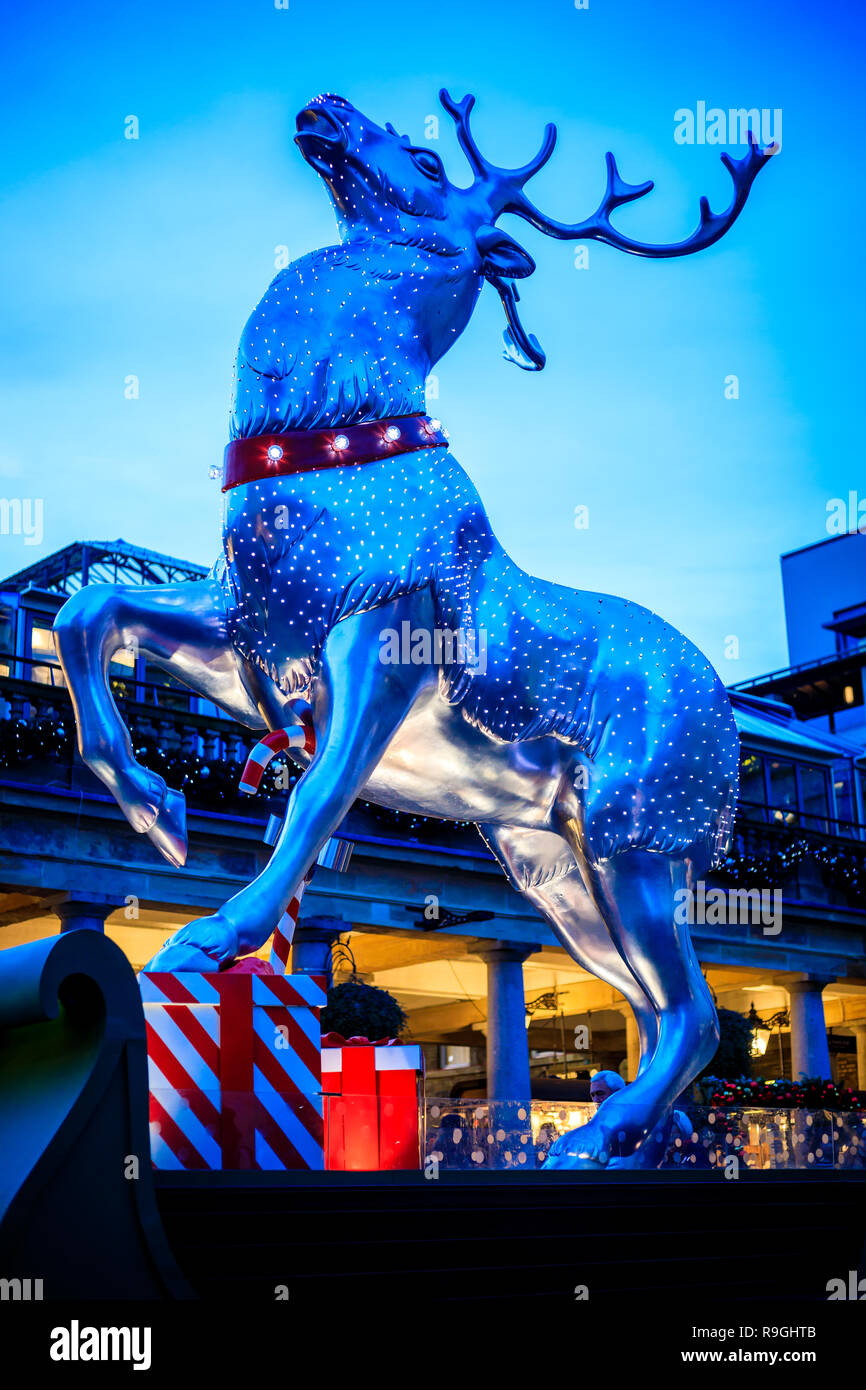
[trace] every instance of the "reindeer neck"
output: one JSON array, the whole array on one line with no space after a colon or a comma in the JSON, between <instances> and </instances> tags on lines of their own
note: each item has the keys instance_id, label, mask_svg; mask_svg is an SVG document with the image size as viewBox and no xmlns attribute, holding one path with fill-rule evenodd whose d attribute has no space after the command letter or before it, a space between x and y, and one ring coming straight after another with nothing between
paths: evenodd
<instances>
[{"instance_id":1,"label":"reindeer neck","mask_svg":"<svg viewBox=\"0 0 866 1390\"><path fill-rule=\"evenodd\" d=\"M425 410L425 380L437 352L426 328L421 298L434 302L456 279L455 259L408 238L398 244L369 236L357 236L299 259L276 276L245 327L237 358L231 429L232 439L287 430L328 428Z\"/></svg>"}]
</instances>

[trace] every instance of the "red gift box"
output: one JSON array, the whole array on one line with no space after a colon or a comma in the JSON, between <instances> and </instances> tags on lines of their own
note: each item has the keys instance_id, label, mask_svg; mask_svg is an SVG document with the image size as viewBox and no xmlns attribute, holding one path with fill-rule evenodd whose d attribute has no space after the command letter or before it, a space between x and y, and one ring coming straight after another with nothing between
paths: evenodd
<instances>
[{"instance_id":1,"label":"red gift box","mask_svg":"<svg viewBox=\"0 0 866 1390\"><path fill-rule=\"evenodd\" d=\"M139 977L147 1031L152 1161L157 1168L190 1169L320 1169L324 1166L319 1013L326 1001L324 978L305 975L281 976L241 966L225 972L143 972Z\"/></svg>"},{"instance_id":2,"label":"red gift box","mask_svg":"<svg viewBox=\"0 0 866 1390\"><path fill-rule=\"evenodd\" d=\"M325 1169L352 1171L417 1170L420 1166L420 1113L423 1078L423 1056L419 1046L386 1045L352 1040L330 1045L331 1034L322 1039L322 1087L324 1093Z\"/></svg>"}]
</instances>

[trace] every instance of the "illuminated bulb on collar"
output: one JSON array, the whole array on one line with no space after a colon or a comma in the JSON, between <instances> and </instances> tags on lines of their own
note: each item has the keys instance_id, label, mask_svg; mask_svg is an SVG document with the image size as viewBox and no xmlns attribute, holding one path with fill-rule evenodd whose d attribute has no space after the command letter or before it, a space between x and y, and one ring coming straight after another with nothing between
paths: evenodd
<instances>
[{"instance_id":1,"label":"illuminated bulb on collar","mask_svg":"<svg viewBox=\"0 0 866 1390\"><path fill-rule=\"evenodd\" d=\"M349 447L349 438L344 434L339 434L335 437L333 445L334 449L341 451Z\"/></svg>"},{"instance_id":2,"label":"illuminated bulb on collar","mask_svg":"<svg viewBox=\"0 0 866 1390\"><path fill-rule=\"evenodd\" d=\"M270 445L267 450L267 455L270 460L279 461L283 456L283 449L278 445Z\"/></svg>"},{"instance_id":3,"label":"illuminated bulb on collar","mask_svg":"<svg viewBox=\"0 0 866 1390\"><path fill-rule=\"evenodd\" d=\"M392 425L387 427L385 433L386 439L392 442L396 442L400 437L400 429L396 426Z\"/></svg>"}]
</instances>

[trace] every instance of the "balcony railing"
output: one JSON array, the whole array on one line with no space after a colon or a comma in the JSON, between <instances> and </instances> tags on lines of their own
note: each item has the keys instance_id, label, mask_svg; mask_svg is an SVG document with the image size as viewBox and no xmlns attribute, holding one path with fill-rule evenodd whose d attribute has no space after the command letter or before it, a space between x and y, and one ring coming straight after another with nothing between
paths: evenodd
<instances>
[{"instance_id":1,"label":"balcony railing","mask_svg":"<svg viewBox=\"0 0 866 1390\"><path fill-rule=\"evenodd\" d=\"M739 799L737 809L738 819L752 824L769 825L777 829L799 830L806 834L817 833L824 837L833 837L846 840L866 840L866 824L832 817L822 812L809 811L788 806L778 807L759 802Z\"/></svg>"},{"instance_id":2,"label":"balcony railing","mask_svg":"<svg viewBox=\"0 0 866 1390\"><path fill-rule=\"evenodd\" d=\"M168 785L183 790L190 807L263 821L284 806L287 785L291 789L300 774L291 764L287 781L278 758L266 769L258 795L252 799L237 790L243 764L258 735L229 718L191 708L198 700L190 691L118 675L110 684L138 760L164 777ZM0 780L101 793L102 787L74 756L75 729L70 697L57 662L0 655ZM345 824L354 835L425 845L484 858L490 855L471 824L449 825L357 801ZM3 702L8 706L10 720L3 721Z\"/></svg>"},{"instance_id":3,"label":"balcony railing","mask_svg":"<svg viewBox=\"0 0 866 1390\"><path fill-rule=\"evenodd\" d=\"M197 697L186 687L165 677L158 679L142 678L132 672L120 671L109 669L109 683L116 698L167 708L190 711ZM67 686L58 660L45 657L22 657L0 650L0 679L7 678L23 680L54 690L65 690Z\"/></svg>"},{"instance_id":4,"label":"balcony railing","mask_svg":"<svg viewBox=\"0 0 866 1390\"><path fill-rule=\"evenodd\" d=\"M263 794L254 801L237 790L241 769L255 735L230 719L189 709L193 696L148 682L112 680L112 690L138 760L163 776L169 785L183 789L191 804L206 810L229 812L263 820L274 806L266 795L277 791L273 781L278 769L269 767L263 780ZM3 673L4 660L0 657L0 707L5 702L10 718L0 721L0 778L7 781L33 783L57 790L103 790L76 758L74 717L68 690L58 681L50 685L43 673L62 674L52 662L18 661L13 669L39 670L38 679ZM162 703L162 696L182 694L185 709ZM145 698L130 697L128 686L147 687Z\"/></svg>"},{"instance_id":5,"label":"balcony railing","mask_svg":"<svg viewBox=\"0 0 866 1390\"><path fill-rule=\"evenodd\" d=\"M192 708L198 698L185 689L131 676L110 676L112 690L140 761L165 777L169 785L182 788L192 806L261 818L280 806L266 802L268 794L277 795L278 762L267 770L259 798L255 802L236 791L242 766L256 735L231 719ZM822 882L838 900L866 905L866 825L790 808L741 800L735 820L731 861L726 871L729 881L766 887L784 886L788 892L802 882L812 892ZM74 722L69 695L57 662L0 654L0 702L6 701L13 721L22 720L31 728L51 720L58 730L53 748L50 735L33 741L39 752L22 759L19 768L39 758L60 765L60 776L52 770L51 785L80 787L84 769L74 766ZM470 823L444 828L442 823L358 802L350 814L372 833L415 843L483 848ZM16 770L3 739L3 724L0 718L0 778ZM292 768L288 786L300 775Z\"/></svg>"},{"instance_id":6,"label":"balcony railing","mask_svg":"<svg viewBox=\"0 0 866 1390\"><path fill-rule=\"evenodd\" d=\"M866 908L866 826L821 817L816 818L829 827L826 831L773 818L773 808L740 802L735 819L729 856L716 873L721 882L747 888L783 889L786 897L844 907Z\"/></svg>"},{"instance_id":7,"label":"balcony railing","mask_svg":"<svg viewBox=\"0 0 866 1390\"><path fill-rule=\"evenodd\" d=\"M798 663L731 684L729 690L747 693L757 688L777 685L781 682L788 682L795 677L827 666L866 657L866 638L839 650Z\"/></svg>"}]
</instances>

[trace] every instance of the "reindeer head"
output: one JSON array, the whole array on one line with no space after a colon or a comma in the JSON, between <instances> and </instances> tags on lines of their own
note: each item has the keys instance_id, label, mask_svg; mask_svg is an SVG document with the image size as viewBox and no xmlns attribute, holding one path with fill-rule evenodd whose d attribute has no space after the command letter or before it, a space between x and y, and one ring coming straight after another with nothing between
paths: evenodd
<instances>
[{"instance_id":1,"label":"reindeer head","mask_svg":"<svg viewBox=\"0 0 866 1390\"><path fill-rule=\"evenodd\" d=\"M439 95L443 106L456 123L458 139L475 176L471 187L459 188L448 180L440 157L428 146L415 146L389 124L383 130L341 97L327 94L315 98L298 116L296 142L308 163L323 177L334 203L344 243L363 235L393 247L393 275L400 275L399 247L420 251L447 263L450 292L443 300L441 283L431 274L428 285L413 260L413 292L418 312L437 322L440 329L430 355L434 362L464 329L485 279L497 289L506 312L505 357L524 368L539 371L546 358L534 335L526 333L516 311L518 296L514 281L532 274L536 265L528 252L494 224L505 213L517 214L543 233L558 239L595 240L632 254L661 259L690 254L717 242L733 224L746 201L753 180L778 147L761 148L749 131L749 147L742 159L720 156L733 179L734 195L726 212L713 214L705 197L701 199L699 225L692 235L679 243L656 245L634 241L611 226L610 216L618 207L649 194L653 181L631 186L621 179L613 154L607 153L607 184L599 208L586 220L572 224L556 222L536 208L523 192L526 182L546 164L554 149L557 129L548 123L538 155L522 167L508 170L492 165L482 155L470 131L469 118L475 99L471 94L456 103L444 88Z\"/></svg>"}]
</instances>

